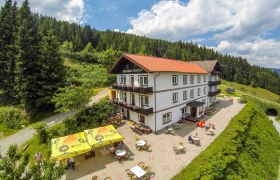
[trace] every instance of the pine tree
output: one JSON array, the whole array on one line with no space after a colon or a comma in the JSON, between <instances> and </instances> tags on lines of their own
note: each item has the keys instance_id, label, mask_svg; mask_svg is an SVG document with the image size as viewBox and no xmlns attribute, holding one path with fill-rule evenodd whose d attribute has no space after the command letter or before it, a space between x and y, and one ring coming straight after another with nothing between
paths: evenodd
<instances>
[{"instance_id":1,"label":"pine tree","mask_svg":"<svg viewBox=\"0 0 280 180\"><path fill-rule=\"evenodd\" d=\"M14 90L15 81L15 77L14 73L15 69L16 52L15 41L17 29L17 24L16 20L17 10L16 4L15 2L13 6L11 0L7 0L5 3L4 7L2 7L0 17L0 72L0 86L5 90L7 94L10 98L14 96L15 95Z\"/></svg>"},{"instance_id":2,"label":"pine tree","mask_svg":"<svg viewBox=\"0 0 280 180\"><path fill-rule=\"evenodd\" d=\"M38 97L37 91L39 87L37 81L40 76L40 68L37 60L38 56L38 35L36 27L35 22L31 13L28 0L24 0L20 9L19 8L18 17L19 29L16 43L19 49L17 66L16 71L16 85L17 97L24 106L28 113L34 107L36 107L36 100Z\"/></svg>"},{"instance_id":3,"label":"pine tree","mask_svg":"<svg viewBox=\"0 0 280 180\"><path fill-rule=\"evenodd\" d=\"M64 70L63 61L59 52L59 44L58 39L54 36L52 31L49 31L47 36L42 37L42 41L40 43L39 55L40 73L40 77L38 80L39 88L37 94L38 92L37 106L40 107L51 107L51 100L53 96L57 90L62 84L64 80L64 76L65 72Z\"/></svg>"}]
</instances>

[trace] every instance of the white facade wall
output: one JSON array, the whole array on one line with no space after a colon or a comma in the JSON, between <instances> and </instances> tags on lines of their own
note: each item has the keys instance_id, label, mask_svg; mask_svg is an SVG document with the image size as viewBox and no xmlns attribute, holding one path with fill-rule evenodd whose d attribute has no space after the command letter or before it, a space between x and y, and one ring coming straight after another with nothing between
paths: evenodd
<instances>
[{"instance_id":1,"label":"white facade wall","mask_svg":"<svg viewBox=\"0 0 280 180\"><path fill-rule=\"evenodd\" d=\"M208 95L208 80L206 76L206 82L204 82L203 75L201 75L201 80L199 84L197 81L197 75L195 74L172 73L159 73L161 74L156 77L156 90L155 88L153 89L157 91L156 96L156 106L157 111L160 110L192 101L196 100L199 98L204 97L206 104L207 106L208 104L206 96ZM178 75L178 85L172 85L172 76L174 75ZM173 93L178 93L178 102L174 103L172 97L173 97ZM183 84L183 75L187 75L188 79L188 84ZM194 75L194 84L190 84L190 75ZM187 91L187 98L185 101L183 98L183 91ZM191 99L190 93L192 89L194 91L194 95ZM200 96L198 96L198 90L200 87ZM205 94L204 92L204 88L206 88Z\"/></svg>"},{"instance_id":2,"label":"white facade wall","mask_svg":"<svg viewBox=\"0 0 280 180\"><path fill-rule=\"evenodd\" d=\"M126 85L130 85L130 76L133 76L134 77L134 81L133 85L136 86L140 86L139 80L139 76L148 76L148 87L150 87L154 86L153 83L153 77L151 73L138 73L136 74L117 74L117 84L121 84L121 76L125 76L126 78Z\"/></svg>"},{"instance_id":3,"label":"white facade wall","mask_svg":"<svg viewBox=\"0 0 280 180\"><path fill-rule=\"evenodd\" d=\"M178 106L162 111L156 113L156 131L160 130L175 123L180 120L182 116L182 112L181 108L185 107L187 105L185 104ZM163 121L163 115L170 112L172 113L171 120L170 122L164 124ZM196 99L196 101L198 101L202 102L203 99L207 99L207 97L203 98ZM190 108L189 106L187 110L189 114L190 112Z\"/></svg>"},{"instance_id":4,"label":"white facade wall","mask_svg":"<svg viewBox=\"0 0 280 180\"><path fill-rule=\"evenodd\" d=\"M212 92L216 90L217 86L208 86L208 81L216 81L217 76L206 75L206 81L204 81L204 75L200 73L200 84L198 81L198 74L189 74L184 73L170 72L163 72L159 73L149 73L127 74L117 74L117 83L120 84L121 83L120 79L121 75L126 77L126 85L130 85L130 76L134 76L133 86L139 86L139 76L144 75L148 76L148 87L153 87L153 91L157 93L147 95L149 98L149 102L148 107L152 107L154 112L156 111L156 113L145 117L145 124L157 131L170 125L177 122L181 118L182 114L181 108L185 107L188 102L193 101L201 101L205 100L205 106L208 106L210 101L211 103L215 97L208 97L208 92L211 91ZM130 111L130 119L138 123L140 118L140 114ZM171 121L163 125L163 115L169 112L173 113L172 114ZM140 98L141 94L137 93L134 93L135 97L135 105L140 107ZM172 78L173 74L178 76L178 84L173 86ZM127 101L129 104L131 103L130 94L134 92L122 91L126 93L127 97ZM178 93L178 102L173 102L173 93ZM187 84L183 84L183 75L187 75ZM187 90L187 99L183 99L183 91ZM194 76L194 82L192 85L190 79L192 75ZM194 97L191 98L190 93L192 89L194 92ZM117 96L120 100L120 90L117 90ZM198 96L198 90L200 87L200 96ZM187 112L190 113L190 109L189 106ZM156 121L156 130L155 127L155 119ZM204 93L204 88L207 90ZM153 81L156 79L156 82Z\"/></svg>"}]
</instances>

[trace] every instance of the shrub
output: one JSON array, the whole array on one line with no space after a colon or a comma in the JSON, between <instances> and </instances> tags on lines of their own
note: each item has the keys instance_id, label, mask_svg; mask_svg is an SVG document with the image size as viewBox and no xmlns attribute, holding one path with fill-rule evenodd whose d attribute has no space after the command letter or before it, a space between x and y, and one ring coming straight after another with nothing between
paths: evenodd
<instances>
[{"instance_id":1,"label":"shrub","mask_svg":"<svg viewBox=\"0 0 280 180\"><path fill-rule=\"evenodd\" d=\"M86 129L95 128L101 125L105 122L106 122L108 118L108 113L109 115L112 111L110 104L107 101L107 99L104 99L99 102L89 107L87 107L81 110L73 117L67 119L63 122L64 124L64 130L63 134L65 135L75 133L82 131Z\"/></svg>"},{"instance_id":2,"label":"shrub","mask_svg":"<svg viewBox=\"0 0 280 180\"><path fill-rule=\"evenodd\" d=\"M5 123L8 128L13 129L19 129L23 126L21 125L26 125L29 121L29 117L22 109L14 107L1 107L0 110L0 123Z\"/></svg>"},{"instance_id":3,"label":"shrub","mask_svg":"<svg viewBox=\"0 0 280 180\"><path fill-rule=\"evenodd\" d=\"M37 125L36 123L35 129L39 138L39 139L41 143L45 143L47 142L49 138L48 133L46 129L46 123L38 123Z\"/></svg>"}]
</instances>

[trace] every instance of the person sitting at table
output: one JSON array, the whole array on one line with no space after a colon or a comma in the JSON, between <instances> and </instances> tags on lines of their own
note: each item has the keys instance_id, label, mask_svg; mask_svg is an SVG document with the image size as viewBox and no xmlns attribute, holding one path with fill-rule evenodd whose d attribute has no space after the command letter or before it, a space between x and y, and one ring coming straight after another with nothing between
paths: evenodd
<instances>
[{"instance_id":1,"label":"person sitting at table","mask_svg":"<svg viewBox=\"0 0 280 180\"><path fill-rule=\"evenodd\" d=\"M122 141L120 141L120 143L118 145L118 149L123 149L124 145Z\"/></svg>"},{"instance_id":2,"label":"person sitting at table","mask_svg":"<svg viewBox=\"0 0 280 180\"><path fill-rule=\"evenodd\" d=\"M188 141L193 144L194 142L193 137L192 139L192 135L189 135L188 137Z\"/></svg>"},{"instance_id":3,"label":"person sitting at table","mask_svg":"<svg viewBox=\"0 0 280 180\"><path fill-rule=\"evenodd\" d=\"M111 151L112 155L115 155L115 153L117 149L115 146L111 146L113 147L109 148Z\"/></svg>"}]
</instances>

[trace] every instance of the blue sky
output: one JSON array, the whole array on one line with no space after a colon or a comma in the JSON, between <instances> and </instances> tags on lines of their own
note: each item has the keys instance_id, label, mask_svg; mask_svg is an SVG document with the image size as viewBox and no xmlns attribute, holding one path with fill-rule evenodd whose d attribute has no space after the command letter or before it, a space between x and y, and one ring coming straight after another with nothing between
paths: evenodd
<instances>
[{"instance_id":1,"label":"blue sky","mask_svg":"<svg viewBox=\"0 0 280 180\"><path fill-rule=\"evenodd\" d=\"M280 68L280 0L183 0L117 0L30 0L30 6L33 11L65 20L82 24L89 24L93 27L99 30L104 30L108 29L150 37L163 39L171 41L192 41L198 44L213 48L224 54L226 53L247 58L250 63L262 66L269 67ZM0 0L0 5L4 4L4 0ZM22 0L17 0L20 4Z\"/></svg>"}]
</instances>

